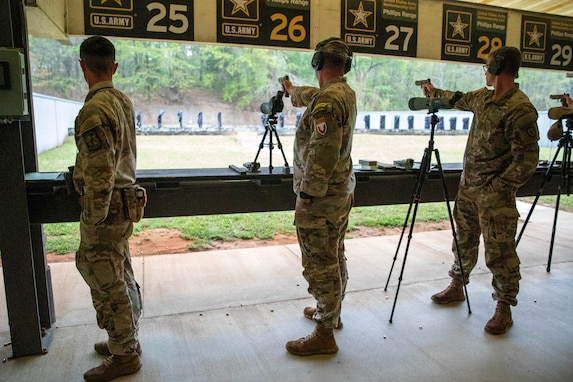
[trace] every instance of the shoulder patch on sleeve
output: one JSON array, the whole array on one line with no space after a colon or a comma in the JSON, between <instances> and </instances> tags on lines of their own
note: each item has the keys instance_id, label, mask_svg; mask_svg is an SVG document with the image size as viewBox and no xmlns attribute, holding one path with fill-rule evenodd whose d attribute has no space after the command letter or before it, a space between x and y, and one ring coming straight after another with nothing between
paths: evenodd
<instances>
[{"instance_id":1,"label":"shoulder patch on sleeve","mask_svg":"<svg viewBox=\"0 0 573 382\"><path fill-rule=\"evenodd\" d=\"M517 129L518 133L525 142L531 141L535 141L539 140L539 131L537 123L538 116L537 113L531 112L518 117L515 122Z\"/></svg>"},{"instance_id":2,"label":"shoulder patch on sleeve","mask_svg":"<svg viewBox=\"0 0 573 382\"><path fill-rule=\"evenodd\" d=\"M316 123L316 129L317 133L324 136L327 132L328 128L326 118L322 117L318 119L317 119L315 123Z\"/></svg>"},{"instance_id":3,"label":"shoulder patch on sleeve","mask_svg":"<svg viewBox=\"0 0 573 382\"><path fill-rule=\"evenodd\" d=\"M104 136L100 136L100 129L91 129L82 134L83 139L85 142L87 149L91 152L95 152L107 147L106 140Z\"/></svg>"}]
</instances>

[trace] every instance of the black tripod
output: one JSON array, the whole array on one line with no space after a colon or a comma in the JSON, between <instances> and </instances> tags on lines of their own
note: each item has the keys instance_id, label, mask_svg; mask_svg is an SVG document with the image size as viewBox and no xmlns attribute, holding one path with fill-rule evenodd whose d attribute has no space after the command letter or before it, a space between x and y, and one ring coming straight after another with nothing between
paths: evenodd
<instances>
[{"instance_id":1,"label":"black tripod","mask_svg":"<svg viewBox=\"0 0 573 382\"><path fill-rule=\"evenodd\" d=\"M272 156L272 152L274 148L273 137L273 133L275 137L277 142L277 146L280 150L284 161L284 172L289 175L290 171L290 168L284 152L282 146L280 139L276 130L277 117L276 113L274 114L268 114L266 118L265 131L261 140L257 153L253 162L245 163L244 166L248 168L252 172L259 172L260 165L257 161L259 155L265 144L265 140L268 134L269 140L268 144L269 150L269 173L273 173Z\"/></svg>"},{"instance_id":2,"label":"black tripod","mask_svg":"<svg viewBox=\"0 0 573 382\"><path fill-rule=\"evenodd\" d=\"M412 208L414 206L408 235L408 239L404 255L402 266L399 277L391 314L389 321L391 324L396 304L398 295L403 276L405 266L408 252L412 236L418 208L421 197L421 193L425 179L429 175L431 168L431 159L432 153L435 153L437 164L441 179L450 222L460 268L463 281L465 277L461 260L459 253L458 243L456 234L444 175L438 149L434 148L434 136L435 128L438 122L438 118L436 115L437 109L430 109L428 114L432 114L431 119L431 126L430 139L427 147L424 151L416 183L414 187L412 200L410 203L396 251L384 291L387 291L388 285L400 248L406 229ZM471 310L469 302L469 298L467 298L467 302L469 314L471 314ZM467 288L464 282L464 291L467 297Z\"/></svg>"},{"instance_id":3,"label":"black tripod","mask_svg":"<svg viewBox=\"0 0 573 382\"><path fill-rule=\"evenodd\" d=\"M546 172L536 196L522 227L520 232L516 240L516 246L518 245L540 196L541 196L546 183L551 177L551 173L562 147L564 149L562 158L560 175L561 181L558 187L554 215L548 260L546 271L550 272L556 229L561 194L564 187L568 196L570 192L571 185L569 179L571 168L571 152L573 141L571 130L573 126L573 117L569 117L566 121L567 130L563 134L558 143L557 150Z\"/></svg>"}]
</instances>

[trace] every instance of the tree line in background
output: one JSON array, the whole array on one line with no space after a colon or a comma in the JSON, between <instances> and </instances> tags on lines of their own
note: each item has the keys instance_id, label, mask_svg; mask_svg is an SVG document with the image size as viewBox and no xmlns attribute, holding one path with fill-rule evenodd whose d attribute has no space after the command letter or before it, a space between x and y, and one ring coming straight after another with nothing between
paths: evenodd
<instances>
[{"instance_id":1,"label":"tree line in background","mask_svg":"<svg viewBox=\"0 0 573 382\"><path fill-rule=\"evenodd\" d=\"M120 66L114 78L114 84L137 102L164 100L168 102L182 102L191 89L214 95L224 103L230 104L240 109L257 111L261 103L270 99L280 88L278 78L288 74L295 85L316 85L315 75L310 63L313 52L307 51L231 46L211 44L190 44L132 40L112 39L116 47L116 59ZM408 109L408 98L422 96L420 89L414 84L415 80L430 78L435 87L452 90L469 91L485 86L485 79L481 65L435 62L377 56L355 55L351 71L347 75L349 83L356 91L359 111L402 111ZM78 61L81 38L70 38L71 45L65 45L53 40L31 37L30 42L30 57L33 91L62 98L83 101L86 93L83 76ZM522 69L518 81L522 90L528 95L538 110L546 110L560 103L549 99L549 94L560 94L571 91L573 79L567 78L564 72Z\"/></svg>"}]
</instances>

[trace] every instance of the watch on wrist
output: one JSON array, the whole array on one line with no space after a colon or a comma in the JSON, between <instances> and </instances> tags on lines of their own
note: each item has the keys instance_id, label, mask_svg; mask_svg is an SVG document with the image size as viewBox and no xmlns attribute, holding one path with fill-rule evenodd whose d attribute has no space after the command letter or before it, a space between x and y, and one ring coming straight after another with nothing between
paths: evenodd
<instances>
[{"instance_id":1,"label":"watch on wrist","mask_svg":"<svg viewBox=\"0 0 573 382\"><path fill-rule=\"evenodd\" d=\"M314 197L308 194L303 191L300 191L299 195L301 199L311 199Z\"/></svg>"}]
</instances>

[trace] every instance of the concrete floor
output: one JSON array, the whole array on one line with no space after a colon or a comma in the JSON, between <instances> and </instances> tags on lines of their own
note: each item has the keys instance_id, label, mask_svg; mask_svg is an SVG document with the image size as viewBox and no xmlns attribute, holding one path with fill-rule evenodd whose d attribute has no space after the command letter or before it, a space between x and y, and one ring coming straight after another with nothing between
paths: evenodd
<instances>
[{"instance_id":1,"label":"concrete floor","mask_svg":"<svg viewBox=\"0 0 573 382\"><path fill-rule=\"evenodd\" d=\"M471 315L466 303L438 306L431 302L430 295L446 286L450 280L447 274L452 258L450 250L451 231L414 232L393 317L393 323L389 322L403 259L404 240L386 293L384 289L400 236L389 236L347 240L347 253L350 278L342 316L344 327L335 333L340 352L333 356L295 357L284 350L285 342L310 334L314 325L302 315L303 307L314 303L306 291L306 283L302 276L298 246L294 245L134 258L134 268L143 292L144 310L140 331L143 368L135 375L121 378L117 381L555 381L573 381L573 241L571 233L573 214L559 213L551 272L546 272L553 215L552 208L537 206L518 249L522 262L522 280L518 306L513 309L514 325L506 335L491 336L482 329L496 307L491 298L491 276L484 264L482 255L468 287ZM45 355L12 359L4 293L0 293L0 342L7 345L0 348L0 381L81 381L86 370L100 363L103 358L93 352L92 343L106 338L105 332L97 328L88 290L73 263L54 263L51 267L57 321L52 344ZM520 204L523 218L531 206Z\"/></svg>"}]
</instances>

